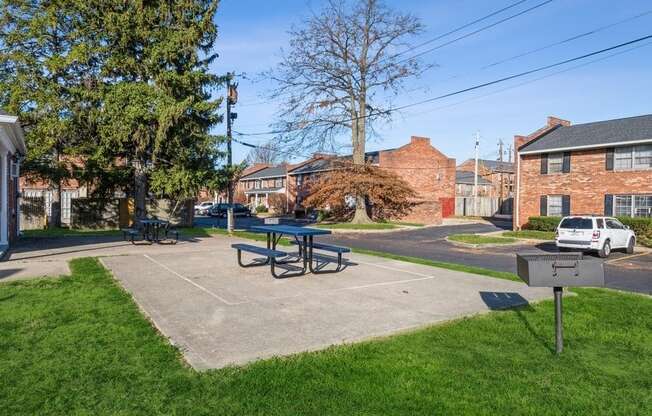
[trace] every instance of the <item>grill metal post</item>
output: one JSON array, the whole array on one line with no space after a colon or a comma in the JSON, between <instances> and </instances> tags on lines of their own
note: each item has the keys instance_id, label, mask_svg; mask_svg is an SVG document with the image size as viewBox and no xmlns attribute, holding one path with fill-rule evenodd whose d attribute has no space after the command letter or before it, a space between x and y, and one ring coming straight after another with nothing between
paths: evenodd
<instances>
[{"instance_id":1,"label":"grill metal post","mask_svg":"<svg viewBox=\"0 0 652 416\"><path fill-rule=\"evenodd\" d=\"M556 349L556 353L559 354L563 351L563 336L562 305L562 301L563 287L553 287L554 294L555 314L555 329Z\"/></svg>"}]
</instances>

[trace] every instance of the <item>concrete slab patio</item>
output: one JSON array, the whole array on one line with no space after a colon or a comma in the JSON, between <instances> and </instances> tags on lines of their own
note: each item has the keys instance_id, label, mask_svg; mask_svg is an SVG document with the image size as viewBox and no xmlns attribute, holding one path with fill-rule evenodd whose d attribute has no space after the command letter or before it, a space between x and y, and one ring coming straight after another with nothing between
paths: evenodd
<instances>
[{"instance_id":1,"label":"concrete slab patio","mask_svg":"<svg viewBox=\"0 0 652 416\"><path fill-rule=\"evenodd\" d=\"M119 256L105 257L101 259L165 336L180 348L191 365L199 370L242 364L258 359L320 349L333 345L358 341L487 311L491 309L513 306L552 296L550 290L530 288L521 283L435 268L376 257L352 254L347 268L343 272L327 275L313 275L284 279L273 279L267 267L244 269L237 266L235 252L229 245L239 240L216 237L200 243L171 249L139 251L133 248Z\"/></svg>"}]
</instances>

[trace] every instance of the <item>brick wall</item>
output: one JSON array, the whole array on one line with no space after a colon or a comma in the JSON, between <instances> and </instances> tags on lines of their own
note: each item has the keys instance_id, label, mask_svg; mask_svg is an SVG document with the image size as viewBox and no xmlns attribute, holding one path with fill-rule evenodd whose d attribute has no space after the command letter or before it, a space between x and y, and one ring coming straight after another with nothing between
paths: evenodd
<instances>
[{"instance_id":1,"label":"brick wall","mask_svg":"<svg viewBox=\"0 0 652 416\"><path fill-rule=\"evenodd\" d=\"M606 194L652 194L652 170L626 171L606 171L606 149L601 149L571 152L570 173L541 174L541 155L522 155L520 165L520 194L519 221L515 226L520 227L525 224L530 216L540 216L540 196L545 195L570 195L570 215L585 214L604 214L604 202Z\"/></svg>"},{"instance_id":2,"label":"brick wall","mask_svg":"<svg viewBox=\"0 0 652 416\"><path fill-rule=\"evenodd\" d=\"M392 171L409 183L418 194L420 202L415 208L412 213L401 220L433 224L441 223L441 219L454 214L455 186L455 176L456 160L448 157L432 146L429 138L412 136L410 143L394 150L388 151L381 151L379 157L379 167Z\"/></svg>"}]
</instances>

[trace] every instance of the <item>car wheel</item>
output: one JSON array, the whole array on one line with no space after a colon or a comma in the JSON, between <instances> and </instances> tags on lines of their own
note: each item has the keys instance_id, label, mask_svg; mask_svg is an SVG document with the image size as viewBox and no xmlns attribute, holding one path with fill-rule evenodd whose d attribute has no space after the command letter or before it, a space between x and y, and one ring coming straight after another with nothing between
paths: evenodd
<instances>
[{"instance_id":1,"label":"car wheel","mask_svg":"<svg viewBox=\"0 0 652 416\"><path fill-rule=\"evenodd\" d=\"M611 251L611 247L610 242L608 239L604 244L602 248L603 249L600 249L598 253L601 258L606 258L610 255Z\"/></svg>"},{"instance_id":2,"label":"car wheel","mask_svg":"<svg viewBox=\"0 0 652 416\"><path fill-rule=\"evenodd\" d=\"M635 244L635 240L632 236L632 238L630 238L626 249L626 253L629 254L633 254L634 252Z\"/></svg>"}]
</instances>

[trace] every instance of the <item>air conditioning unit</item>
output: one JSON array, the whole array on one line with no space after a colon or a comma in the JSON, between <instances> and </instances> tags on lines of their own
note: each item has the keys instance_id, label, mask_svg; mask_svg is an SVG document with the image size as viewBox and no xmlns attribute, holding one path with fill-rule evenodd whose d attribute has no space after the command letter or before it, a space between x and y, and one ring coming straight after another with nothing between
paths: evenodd
<instances>
[{"instance_id":1,"label":"air conditioning unit","mask_svg":"<svg viewBox=\"0 0 652 416\"><path fill-rule=\"evenodd\" d=\"M10 165L10 174L12 178L16 178L19 177L19 164L16 162L12 161Z\"/></svg>"}]
</instances>

